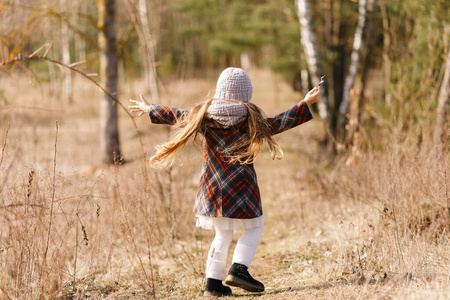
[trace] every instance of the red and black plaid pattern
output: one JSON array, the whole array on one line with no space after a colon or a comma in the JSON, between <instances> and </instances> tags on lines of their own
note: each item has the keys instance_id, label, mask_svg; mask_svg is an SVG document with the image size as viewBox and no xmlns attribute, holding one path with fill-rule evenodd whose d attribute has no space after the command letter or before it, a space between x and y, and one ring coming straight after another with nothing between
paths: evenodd
<instances>
[{"instance_id":1,"label":"red and black plaid pattern","mask_svg":"<svg viewBox=\"0 0 450 300\"><path fill-rule=\"evenodd\" d=\"M206 119L204 132L205 142L205 149L200 181L194 208L195 214L212 217L223 217L239 219L248 219L262 216L262 209L260 193L257 182L257 178L253 164L241 164L237 162L230 162L229 158L232 151L246 139L248 134L248 125L246 121L232 126L225 126L211 119ZM307 105L302 101L289 110L266 120L270 127L273 135L280 133L312 119L312 115ZM187 110L157 105L151 105L150 116L152 123L173 125L181 117L188 112Z\"/></svg>"}]
</instances>

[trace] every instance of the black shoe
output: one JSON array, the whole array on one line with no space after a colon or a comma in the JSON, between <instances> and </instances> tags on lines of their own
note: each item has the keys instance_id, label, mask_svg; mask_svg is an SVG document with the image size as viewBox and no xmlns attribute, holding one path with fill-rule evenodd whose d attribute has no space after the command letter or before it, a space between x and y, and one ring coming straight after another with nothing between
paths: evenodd
<instances>
[{"instance_id":1,"label":"black shoe","mask_svg":"<svg viewBox=\"0 0 450 300\"><path fill-rule=\"evenodd\" d=\"M229 285L242 288L245 290L252 292L264 292L264 285L260 282L256 280L249 274L248 269L245 265L234 263L231 267L225 281L226 284Z\"/></svg>"},{"instance_id":2,"label":"black shoe","mask_svg":"<svg viewBox=\"0 0 450 300\"><path fill-rule=\"evenodd\" d=\"M207 278L207 282L204 294L204 296L217 296L215 297L231 296L232 292L230 288L226 286L223 285L221 280L214 279L210 278Z\"/></svg>"}]
</instances>

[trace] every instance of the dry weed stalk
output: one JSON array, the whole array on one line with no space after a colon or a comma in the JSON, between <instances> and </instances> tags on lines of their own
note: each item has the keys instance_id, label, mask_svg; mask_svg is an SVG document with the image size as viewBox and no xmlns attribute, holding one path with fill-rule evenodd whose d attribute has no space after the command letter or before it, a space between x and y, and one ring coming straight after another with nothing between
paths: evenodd
<instances>
[{"instance_id":1,"label":"dry weed stalk","mask_svg":"<svg viewBox=\"0 0 450 300\"><path fill-rule=\"evenodd\" d=\"M138 260L139 268L143 275L142 277L138 271L138 275L149 289L154 299L156 299L156 291L155 280L153 271L152 256L152 244L149 235L152 231L147 225L151 224L147 222L148 215L143 207L143 201L137 201L137 207L132 207L138 212L143 213L140 220L144 220L144 227L143 231L145 235L145 238L148 254L150 274L148 272L139 248L139 240L137 240L137 235L133 233L133 228L141 228L141 226L136 226L139 219L137 217L139 216L130 209L130 203L128 203L131 199L127 196L127 203L125 203L124 197L122 197L121 189L119 183L119 169L116 164L114 174L115 178L114 189L114 193L115 197L120 203L121 210L124 221L120 223L123 235L128 244L131 245L134 257ZM144 187L143 193L145 196L146 190ZM127 247L125 247L130 256L131 256ZM131 214L134 218L130 218Z\"/></svg>"},{"instance_id":2,"label":"dry weed stalk","mask_svg":"<svg viewBox=\"0 0 450 300\"><path fill-rule=\"evenodd\" d=\"M52 229L53 219L53 214L55 198L56 184L56 165L57 147L58 129L58 125L56 121L56 130L55 139L54 150L53 171L53 183L51 199L50 208L49 222L47 234L47 238L43 259L43 265L46 266L47 262L47 257L48 249L50 238L50 234Z\"/></svg>"},{"instance_id":3,"label":"dry weed stalk","mask_svg":"<svg viewBox=\"0 0 450 300\"><path fill-rule=\"evenodd\" d=\"M1 155L0 160L0 167L1 167L3 160L5 149L7 141L8 134L11 122L12 116L12 111L11 113L8 120L7 127L5 133L4 141L3 143Z\"/></svg>"}]
</instances>

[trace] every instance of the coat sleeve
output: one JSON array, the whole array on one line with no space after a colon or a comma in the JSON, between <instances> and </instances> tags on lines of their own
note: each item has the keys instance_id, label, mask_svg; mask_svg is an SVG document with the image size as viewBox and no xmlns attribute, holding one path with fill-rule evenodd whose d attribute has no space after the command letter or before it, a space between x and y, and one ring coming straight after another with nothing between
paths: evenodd
<instances>
[{"instance_id":1,"label":"coat sleeve","mask_svg":"<svg viewBox=\"0 0 450 300\"><path fill-rule=\"evenodd\" d=\"M312 119L313 117L309 108L307 104L303 100L290 109L272 118L266 119L271 129L271 134L274 135L295 127L304 123Z\"/></svg>"},{"instance_id":2,"label":"coat sleeve","mask_svg":"<svg viewBox=\"0 0 450 300\"><path fill-rule=\"evenodd\" d=\"M173 125L182 117L189 112L188 111L188 110L167 106L162 106L154 104L150 105L150 110L149 115L152 123L159 124L164 124Z\"/></svg>"}]
</instances>

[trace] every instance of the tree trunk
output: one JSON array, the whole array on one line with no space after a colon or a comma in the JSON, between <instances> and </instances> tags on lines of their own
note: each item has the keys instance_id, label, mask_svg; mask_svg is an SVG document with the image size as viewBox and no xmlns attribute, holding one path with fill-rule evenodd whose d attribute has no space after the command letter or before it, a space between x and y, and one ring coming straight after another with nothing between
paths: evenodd
<instances>
[{"instance_id":1,"label":"tree trunk","mask_svg":"<svg viewBox=\"0 0 450 300\"><path fill-rule=\"evenodd\" d=\"M301 89L302 93L306 95L309 89L309 77L307 69L302 68L300 72L301 84Z\"/></svg>"},{"instance_id":2,"label":"tree trunk","mask_svg":"<svg viewBox=\"0 0 450 300\"><path fill-rule=\"evenodd\" d=\"M67 0L60 0L61 20L61 46L62 62L66 65L70 65L70 51L69 28L68 24L69 20L64 18L64 12L71 11L68 8L68 4ZM65 95L69 103L72 103L73 99L72 86L72 74L70 70L64 67L64 89Z\"/></svg>"},{"instance_id":3,"label":"tree trunk","mask_svg":"<svg viewBox=\"0 0 450 300\"><path fill-rule=\"evenodd\" d=\"M100 73L104 79L104 84L106 91L112 95L117 95L118 73L118 57L116 48L115 17L115 0L97 0L98 10L98 18L99 40L98 40L100 52ZM100 125L101 129L100 144L101 158L104 163L113 164L121 161L121 155L118 128L118 120L117 105L116 101L107 94L105 94L101 104L101 108Z\"/></svg>"},{"instance_id":4,"label":"tree trunk","mask_svg":"<svg viewBox=\"0 0 450 300\"><path fill-rule=\"evenodd\" d=\"M309 1L307 0L297 0L297 9L299 18L301 33L301 41L305 55L307 64L313 84L319 83L319 79L323 74L319 54L317 42L315 34L313 30L312 23ZM319 109L319 115L324 119L328 119L328 110L329 108L328 99L325 93L325 89L322 85L321 92L321 100L318 105Z\"/></svg>"},{"instance_id":5,"label":"tree trunk","mask_svg":"<svg viewBox=\"0 0 450 300\"><path fill-rule=\"evenodd\" d=\"M391 32L389 29L390 24L389 23L389 18L385 2L385 0L379 0L379 5L382 19L383 31L383 50L382 54L383 64L383 69L384 91L384 95L387 106L391 108L392 93L389 91L391 78L391 62L389 52L390 54L391 40Z\"/></svg>"},{"instance_id":6,"label":"tree trunk","mask_svg":"<svg viewBox=\"0 0 450 300\"><path fill-rule=\"evenodd\" d=\"M55 98L59 101L61 97L60 93L62 88L61 83L61 78L59 78L59 73L55 70L56 66L51 62L47 61L50 89L50 95ZM42 22L42 29L45 34L45 39L52 41L56 39L58 38L58 32L54 28L52 22ZM12 14L5 13L2 17L5 24L12 24L13 22ZM61 54L60 47L59 49L60 43L55 43L51 42L51 47L52 51L56 54ZM50 5L49 3L45 3L42 5L43 9L49 9ZM11 8L12 12L15 8L14 4ZM61 60L60 56L55 57L59 60Z\"/></svg>"},{"instance_id":7,"label":"tree trunk","mask_svg":"<svg viewBox=\"0 0 450 300\"><path fill-rule=\"evenodd\" d=\"M325 49L327 57L333 57L334 53L335 46L332 42L338 40L338 37L335 36L336 32L334 29L335 22L333 16L333 11L337 5L336 6L336 2L332 2L331 0L324 0L323 8L324 28L324 41L326 46ZM329 106L328 110L330 115L335 109L335 103L334 82L335 84L334 76L335 70L334 72L335 64L331 63L326 67L328 68L324 71L327 75L327 95L329 104L327 105Z\"/></svg>"},{"instance_id":8,"label":"tree trunk","mask_svg":"<svg viewBox=\"0 0 450 300\"><path fill-rule=\"evenodd\" d=\"M153 103L159 103L159 95L157 81L156 71L154 63L155 59L155 45L154 38L151 34L149 25L150 26L148 18L148 13L146 0L139 0L139 16L142 29L141 42L144 46L146 54L147 62L144 68L146 72L145 77L149 84Z\"/></svg>"},{"instance_id":9,"label":"tree trunk","mask_svg":"<svg viewBox=\"0 0 450 300\"><path fill-rule=\"evenodd\" d=\"M355 33L354 38L353 45L348 73L345 80L343 93L343 97L339 107L338 127L342 138L344 137L345 128L345 124L347 119L347 114L349 109L350 99L350 90L353 88L358 69L360 62L360 57L363 46L363 34L367 16L367 0L359 0L359 13L358 22Z\"/></svg>"},{"instance_id":10,"label":"tree trunk","mask_svg":"<svg viewBox=\"0 0 450 300\"><path fill-rule=\"evenodd\" d=\"M81 33L85 33L87 28L85 19L84 18L87 12L87 3L82 0L75 1L75 5L78 9L78 16L76 22L78 28ZM75 53L76 61L81 61L86 59L86 43L82 34L77 32L74 36ZM77 91L82 91L84 84L84 79L75 77L75 85Z\"/></svg>"},{"instance_id":11,"label":"tree trunk","mask_svg":"<svg viewBox=\"0 0 450 300\"><path fill-rule=\"evenodd\" d=\"M440 91L437 112L435 134L434 140L436 146L441 150L445 149L446 142L448 134L447 131L447 126L448 112L450 108L450 47L448 50L446 62L444 75Z\"/></svg>"},{"instance_id":12,"label":"tree trunk","mask_svg":"<svg viewBox=\"0 0 450 300\"><path fill-rule=\"evenodd\" d=\"M240 58L240 64L241 68L245 69L246 70L250 70L252 66L252 65L249 52L247 51L245 51L241 53Z\"/></svg>"}]
</instances>

